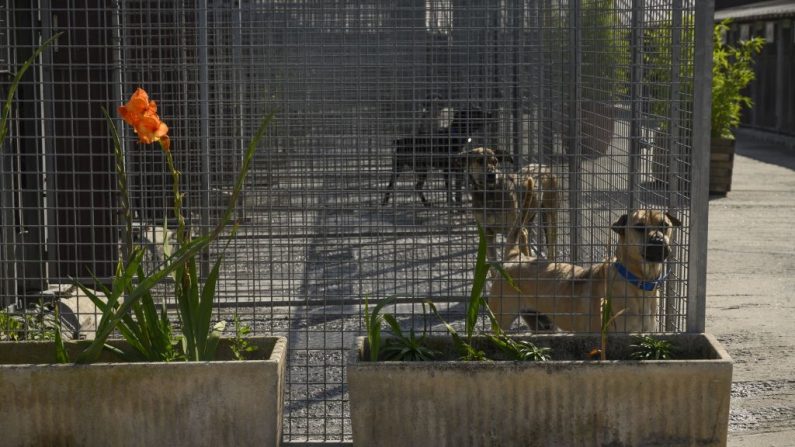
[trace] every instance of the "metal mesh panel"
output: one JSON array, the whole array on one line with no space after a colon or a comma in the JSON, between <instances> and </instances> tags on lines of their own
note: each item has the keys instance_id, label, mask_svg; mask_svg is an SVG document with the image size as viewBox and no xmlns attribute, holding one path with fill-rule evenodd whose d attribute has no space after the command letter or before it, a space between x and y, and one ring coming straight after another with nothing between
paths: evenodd
<instances>
[{"instance_id":1,"label":"metal mesh panel","mask_svg":"<svg viewBox=\"0 0 795 447\"><path fill-rule=\"evenodd\" d=\"M247 143L262 117L274 110L277 115L258 151L235 217L240 226L235 237L224 236L201 258L204 273L223 251L225 258L215 317L229 321L236 314L257 333L288 335L290 353L284 441L350 441L344 365L355 336L363 334L362 303L397 295L399 303L389 308L406 328L442 332L444 327L428 315L422 302L432 298L445 318L458 327L471 286L477 243L474 214L495 212L489 206L475 210L459 153L483 145L514 156L500 168L514 174L527 163L543 163L560 182L556 241L545 242L539 217L530 226L532 253L549 257L546 242L556 245L554 260L590 266L607 257L612 223L629 210L649 208L667 211L679 218L665 282L650 331L685 331L688 318L691 231L707 210L693 208L692 178L706 173L693 170L695 1L689 0L334 0L179 1L43 1L41 7L0 0L0 41L10 43L8 54L0 52L3 94L11 78L5 70L19 65L41 40L60 30L67 34L37 62L22 84L12 113L11 134L0 156L0 237L0 299L23 324L16 337L34 336L51 302L73 295L72 279L106 281L112 274L120 245L112 146L100 107L113 111L139 85L149 91L170 131L175 159L183 172L189 223L197 234L214 226L226 204ZM124 147L129 167L136 240L148 248L148 269L163 261L163 240L171 237L176 224L170 212L173 198L163 155L155 146L144 146L124 127ZM167 300L169 283L158 292ZM501 253L506 238L496 238Z\"/></svg>"}]
</instances>

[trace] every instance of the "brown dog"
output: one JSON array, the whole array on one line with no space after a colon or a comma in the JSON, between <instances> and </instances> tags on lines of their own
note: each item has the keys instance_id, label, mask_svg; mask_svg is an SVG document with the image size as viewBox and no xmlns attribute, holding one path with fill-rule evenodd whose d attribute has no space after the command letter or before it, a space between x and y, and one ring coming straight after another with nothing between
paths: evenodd
<instances>
[{"instance_id":1,"label":"brown dog","mask_svg":"<svg viewBox=\"0 0 795 447\"><path fill-rule=\"evenodd\" d=\"M680 221L668 213L654 210L639 210L619 218L612 226L612 230L619 234L619 241L611 258L587 268L567 263L554 263L523 255L518 247L509 247L505 269L520 290L515 289L500 275L494 280L488 301L502 328L507 329L518 315L542 315L554 327L564 331L599 332L601 319L600 306L602 298L611 296L613 313L625 310L615 321L612 330L624 332L652 331L657 329L655 315L658 311L658 289L665 279L664 261L670 256L673 228L681 225Z\"/></svg>"},{"instance_id":2,"label":"brown dog","mask_svg":"<svg viewBox=\"0 0 795 447\"><path fill-rule=\"evenodd\" d=\"M558 182L548 166L537 164L531 164L522 168L518 174L505 173L499 168L502 160L511 160L510 156L498 150L481 147L462 153L468 180L467 185L472 198L472 210L474 218L481 226L486 234L489 251L488 256L490 261L497 261L497 251L494 243L497 234L503 234L506 238L508 247L517 246L525 256L529 255L529 238L527 226L534 218L537 211L540 211L547 247L547 253L550 258L554 258L557 232L557 210L559 206Z\"/></svg>"}]
</instances>

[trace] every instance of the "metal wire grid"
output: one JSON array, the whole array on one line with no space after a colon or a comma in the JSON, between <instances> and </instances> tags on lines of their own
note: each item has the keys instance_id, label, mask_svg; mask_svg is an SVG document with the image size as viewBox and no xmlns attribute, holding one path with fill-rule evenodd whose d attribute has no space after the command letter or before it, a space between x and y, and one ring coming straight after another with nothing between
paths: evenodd
<instances>
[{"instance_id":1,"label":"metal wire grid","mask_svg":"<svg viewBox=\"0 0 795 447\"><path fill-rule=\"evenodd\" d=\"M458 325L471 282L477 239L467 194L458 204L437 171L431 171L424 188L430 206L423 206L414 190L415 174L403 171L387 206L381 205L392 170L396 139L433 135L455 140L449 124L457 111L480 110L488 117L469 145L495 146L515 155L517 167L531 161L551 165L565 192L559 213L558 260L588 264L603 259L612 221L632 207L671 209L682 221L659 314L660 330L684 330L688 312L688 274L692 217L691 192L693 132L694 0L473 1L199 1L109 1L98 6L85 2L49 0L39 8L14 5L8 35L14 65L43 36L65 28L67 35L20 89L11 142L2 154L2 299L35 301L74 276L86 279L86 266L103 278L111 273L117 247L112 155L99 107L112 108L139 86L147 88L169 126L195 232L210 227L225 204L246 143L261 116L275 109L278 115L258 153L238 213L240 230L225 252L224 278L219 287L218 319L229 319L236 313L258 333L287 334L290 348L285 442L350 441L344 366L354 336L362 333L361 303L395 295L401 298L393 310L403 324L433 331L444 330L425 315L421 302L432 297L448 320ZM128 130L125 136L139 240L150 248L152 264L160 261L172 197L161 153L137 144ZM222 239L205 258L214 261L227 241Z\"/></svg>"}]
</instances>

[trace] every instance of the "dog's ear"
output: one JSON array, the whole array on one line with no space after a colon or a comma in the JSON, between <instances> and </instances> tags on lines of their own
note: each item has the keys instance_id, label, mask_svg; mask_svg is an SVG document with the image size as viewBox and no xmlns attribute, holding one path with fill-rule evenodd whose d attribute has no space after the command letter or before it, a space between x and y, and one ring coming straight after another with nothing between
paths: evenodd
<instances>
[{"instance_id":1,"label":"dog's ear","mask_svg":"<svg viewBox=\"0 0 795 447\"><path fill-rule=\"evenodd\" d=\"M625 233L628 218L628 214L624 214L614 223L612 224L611 228L612 230L620 235L624 235Z\"/></svg>"},{"instance_id":2,"label":"dog's ear","mask_svg":"<svg viewBox=\"0 0 795 447\"><path fill-rule=\"evenodd\" d=\"M666 216L670 221L673 226L677 227L681 226L681 221L670 213L665 213Z\"/></svg>"}]
</instances>

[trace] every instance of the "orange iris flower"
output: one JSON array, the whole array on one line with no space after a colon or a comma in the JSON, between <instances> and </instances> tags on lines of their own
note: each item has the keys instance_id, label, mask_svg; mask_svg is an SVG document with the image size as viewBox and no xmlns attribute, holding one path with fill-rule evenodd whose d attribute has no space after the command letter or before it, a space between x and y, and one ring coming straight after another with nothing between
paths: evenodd
<instances>
[{"instance_id":1,"label":"orange iris flower","mask_svg":"<svg viewBox=\"0 0 795 447\"><path fill-rule=\"evenodd\" d=\"M117 110L122 119L130 125L131 125L138 136L141 143L148 144L155 142L159 142L164 151L169 151L170 147L170 140L168 136L168 126L162 122L157 114L157 107L155 101L150 101L147 92L139 87L133 94L127 104L120 106Z\"/></svg>"}]
</instances>

